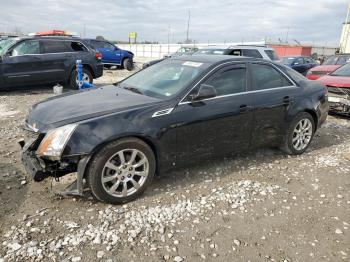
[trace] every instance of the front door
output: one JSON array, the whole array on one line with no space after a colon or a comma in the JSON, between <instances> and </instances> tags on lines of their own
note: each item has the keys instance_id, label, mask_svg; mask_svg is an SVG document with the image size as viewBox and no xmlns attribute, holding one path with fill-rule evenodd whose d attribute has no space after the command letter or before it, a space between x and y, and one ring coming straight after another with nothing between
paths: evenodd
<instances>
[{"instance_id":1,"label":"front door","mask_svg":"<svg viewBox=\"0 0 350 262\"><path fill-rule=\"evenodd\" d=\"M181 122L177 123L177 161L180 165L184 163L195 163L198 159L206 157L223 155L231 152L243 150L248 148L249 144L252 122L252 105L253 101L252 94L247 94L247 74L246 65L243 63L223 67L214 73L205 80L200 83L213 86L216 90L217 96L213 98L204 100L197 102L191 102L189 97L193 93L198 92L198 86L191 92L188 97L179 104L172 114L177 114L176 119L181 119Z\"/></svg>"},{"instance_id":2,"label":"front door","mask_svg":"<svg viewBox=\"0 0 350 262\"><path fill-rule=\"evenodd\" d=\"M42 57L40 54L40 44L38 40L26 40L19 43L11 50L4 57L2 62L4 83L5 86L9 86L28 85L40 82L43 76L42 69Z\"/></svg>"}]
</instances>

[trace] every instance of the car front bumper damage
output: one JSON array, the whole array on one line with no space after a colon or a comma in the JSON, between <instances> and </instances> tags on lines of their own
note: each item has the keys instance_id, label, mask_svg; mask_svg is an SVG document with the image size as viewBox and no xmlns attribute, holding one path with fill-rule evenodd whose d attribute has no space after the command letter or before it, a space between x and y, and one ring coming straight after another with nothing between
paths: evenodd
<instances>
[{"instance_id":1,"label":"car front bumper damage","mask_svg":"<svg viewBox=\"0 0 350 262\"><path fill-rule=\"evenodd\" d=\"M55 192L62 195L83 195L84 179L84 175L86 167L90 157L86 155L84 156L76 156L69 158L64 161L50 161L43 159L39 157L35 154L35 147L36 141L32 139L25 142L25 140L20 140L19 143L22 149L21 158L22 163L25 169L27 174L36 182L40 182L49 177L58 178L70 173L76 173L76 180L63 191Z\"/></svg>"},{"instance_id":2,"label":"car front bumper damage","mask_svg":"<svg viewBox=\"0 0 350 262\"><path fill-rule=\"evenodd\" d=\"M329 93L328 98L329 105L330 107L330 111L336 113L348 115L350 115L350 97L347 95L343 95L333 94Z\"/></svg>"}]
</instances>

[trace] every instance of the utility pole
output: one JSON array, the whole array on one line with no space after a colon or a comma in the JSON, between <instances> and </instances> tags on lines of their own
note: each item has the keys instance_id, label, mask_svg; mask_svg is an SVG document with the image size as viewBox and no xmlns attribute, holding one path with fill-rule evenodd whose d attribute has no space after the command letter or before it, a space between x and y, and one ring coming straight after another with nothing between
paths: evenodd
<instances>
[{"instance_id":1,"label":"utility pole","mask_svg":"<svg viewBox=\"0 0 350 262\"><path fill-rule=\"evenodd\" d=\"M285 39L286 45L288 43L288 39L290 27L288 25L287 29L286 40Z\"/></svg>"},{"instance_id":2,"label":"utility pole","mask_svg":"<svg viewBox=\"0 0 350 262\"><path fill-rule=\"evenodd\" d=\"M188 16L187 31L187 36L186 41L188 44L189 40L189 34L190 22L190 18L191 14L190 13L190 9L188 12Z\"/></svg>"}]
</instances>

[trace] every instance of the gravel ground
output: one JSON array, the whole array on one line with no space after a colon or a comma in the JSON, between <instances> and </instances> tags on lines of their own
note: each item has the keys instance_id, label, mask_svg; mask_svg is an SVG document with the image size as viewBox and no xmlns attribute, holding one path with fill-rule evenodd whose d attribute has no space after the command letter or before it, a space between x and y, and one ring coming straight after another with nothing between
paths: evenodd
<instances>
[{"instance_id":1,"label":"gravel ground","mask_svg":"<svg viewBox=\"0 0 350 262\"><path fill-rule=\"evenodd\" d=\"M53 95L51 88L37 88L30 91L24 90L0 93L0 261L179 261L350 261L350 166L350 120L331 116L317 134L311 146L304 155L295 157L286 156L276 149L263 149L217 160L210 163L201 163L189 169L183 169L154 180L153 184L140 199L123 206L110 206L95 201L87 191L85 198L61 197L55 193L73 178L65 178L59 183L48 179L38 184L27 178L20 162L20 151L15 142L22 136L21 126L30 105ZM94 82L98 85L112 83L129 75L127 70L107 70L102 78Z\"/></svg>"}]
</instances>

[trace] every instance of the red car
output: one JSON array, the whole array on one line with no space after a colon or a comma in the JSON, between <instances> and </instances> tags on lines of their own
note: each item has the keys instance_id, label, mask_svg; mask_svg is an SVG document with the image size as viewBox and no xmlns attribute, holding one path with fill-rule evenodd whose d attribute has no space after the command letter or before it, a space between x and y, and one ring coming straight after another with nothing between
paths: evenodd
<instances>
[{"instance_id":1,"label":"red car","mask_svg":"<svg viewBox=\"0 0 350 262\"><path fill-rule=\"evenodd\" d=\"M306 77L311 80L316 80L322 76L332 72L349 61L350 57L350 54L343 54L341 55L336 55L328 57L320 66L317 66L311 69L307 72Z\"/></svg>"},{"instance_id":2,"label":"red car","mask_svg":"<svg viewBox=\"0 0 350 262\"><path fill-rule=\"evenodd\" d=\"M317 80L327 86L329 92L328 95L328 99L330 107L330 111L341 113L348 115L350 115L350 63L349 63L342 66L336 70L329 74L321 77Z\"/></svg>"}]
</instances>

